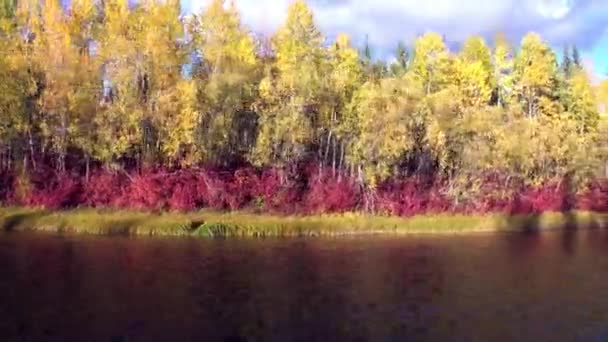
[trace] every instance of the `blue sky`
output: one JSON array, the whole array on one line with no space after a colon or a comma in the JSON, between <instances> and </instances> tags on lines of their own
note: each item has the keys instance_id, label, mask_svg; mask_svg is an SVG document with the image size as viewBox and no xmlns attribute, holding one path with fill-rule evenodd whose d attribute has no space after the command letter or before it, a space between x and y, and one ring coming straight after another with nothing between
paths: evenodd
<instances>
[{"instance_id":1,"label":"blue sky","mask_svg":"<svg viewBox=\"0 0 608 342\"><path fill-rule=\"evenodd\" d=\"M608 0L308 0L313 9L317 23L327 38L332 39L338 32L348 32L356 43L361 45L367 34L377 56L388 58L400 39L408 44L418 35L427 31L434 31L444 34L450 46L455 48L470 34L480 34L491 39L496 32L503 32L516 44L526 31L539 32L560 54L565 44L577 44L588 70L596 77L603 77L608 71ZM252 31L270 34L282 23L291 0L235 0L244 22ZM209 0L182 0L185 12L198 12L208 4Z\"/></svg>"}]
</instances>

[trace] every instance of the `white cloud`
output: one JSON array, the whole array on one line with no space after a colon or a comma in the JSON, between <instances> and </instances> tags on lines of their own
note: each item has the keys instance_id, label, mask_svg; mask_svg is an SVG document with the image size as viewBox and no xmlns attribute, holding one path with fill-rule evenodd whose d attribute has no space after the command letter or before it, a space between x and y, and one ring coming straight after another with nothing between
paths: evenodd
<instances>
[{"instance_id":1,"label":"white cloud","mask_svg":"<svg viewBox=\"0 0 608 342\"><path fill-rule=\"evenodd\" d=\"M253 30L267 33L276 30L284 20L286 16L287 9L291 1L285 0L236 0L235 2L238 9L245 24ZM184 0L186 7L190 12L197 13L206 7L212 1L208 0Z\"/></svg>"},{"instance_id":2,"label":"white cloud","mask_svg":"<svg viewBox=\"0 0 608 342\"><path fill-rule=\"evenodd\" d=\"M410 40L418 33L428 30L440 30L447 27L467 25L473 30L486 31L504 16L517 0L470 0L466 1L448 0L380 0L376 1L362 0L352 0L348 1L311 1L310 3L319 26L329 37L345 30L360 39L368 33L376 44L392 42L399 39ZM244 23L256 31L269 32L277 29L285 18L287 8L293 0L236 0L236 5L240 10ZM208 4L210 0L185 0L187 9L196 13ZM455 39L467 35L460 32L454 31Z\"/></svg>"},{"instance_id":3,"label":"white cloud","mask_svg":"<svg viewBox=\"0 0 608 342\"><path fill-rule=\"evenodd\" d=\"M393 48L397 41L411 42L415 36L427 31L435 31L445 34L450 42L460 42L472 34L480 34L489 37L498 32L504 32L513 39L518 40L527 31L536 31L557 45L576 42L583 47L594 42L594 32L601 26L605 27L608 20L608 1L604 0L308 0L319 26L328 38L333 38L338 32L346 32L352 35L355 43L361 44L365 36L369 35L371 43L383 51ZM277 29L285 19L287 9L292 0L235 0L245 24L255 31L268 34ZM208 4L210 0L185 0L187 8L197 11Z\"/></svg>"}]
</instances>

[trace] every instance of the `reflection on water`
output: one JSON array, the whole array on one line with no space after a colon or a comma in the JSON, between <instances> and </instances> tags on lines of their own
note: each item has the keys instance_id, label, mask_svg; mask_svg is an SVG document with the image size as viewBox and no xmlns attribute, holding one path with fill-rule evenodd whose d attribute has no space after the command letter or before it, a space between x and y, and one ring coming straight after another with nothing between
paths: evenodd
<instances>
[{"instance_id":1,"label":"reflection on water","mask_svg":"<svg viewBox=\"0 0 608 342\"><path fill-rule=\"evenodd\" d=\"M564 232L435 237L280 240L243 240L139 239L10 234L0 235L0 335L12 339L69 339L115 341L152 340L259 341L407 340L554 341L600 341L608 338L608 231L571 229Z\"/></svg>"}]
</instances>

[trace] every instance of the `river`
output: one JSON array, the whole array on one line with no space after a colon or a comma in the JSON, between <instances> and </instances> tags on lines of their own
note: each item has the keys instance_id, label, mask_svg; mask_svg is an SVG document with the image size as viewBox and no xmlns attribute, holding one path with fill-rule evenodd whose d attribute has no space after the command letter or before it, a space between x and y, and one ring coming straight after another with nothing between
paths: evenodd
<instances>
[{"instance_id":1,"label":"river","mask_svg":"<svg viewBox=\"0 0 608 342\"><path fill-rule=\"evenodd\" d=\"M608 230L570 230L561 232L480 234L456 236L381 237L327 239L205 240L77 236L13 233L0 234L0 333L2 340L173 341L333 341L337 340L376 341L574 341L608 341Z\"/></svg>"}]
</instances>

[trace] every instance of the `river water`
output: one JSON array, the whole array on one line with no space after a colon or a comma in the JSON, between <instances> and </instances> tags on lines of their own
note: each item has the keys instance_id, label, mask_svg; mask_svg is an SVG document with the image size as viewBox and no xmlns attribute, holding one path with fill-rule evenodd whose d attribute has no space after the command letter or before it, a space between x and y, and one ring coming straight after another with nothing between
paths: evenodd
<instances>
[{"instance_id":1,"label":"river water","mask_svg":"<svg viewBox=\"0 0 608 342\"><path fill-rule=\"evenodd\" d=\"M0 235L0 335L2 340L173 341L193 340L202 341L427 341L608 341L608 230L580 230L537 234L480 234L467 236L417 237L379 237L328 239L205 240L72 236L13 233Z\"/></svg>"}]
</instances>

